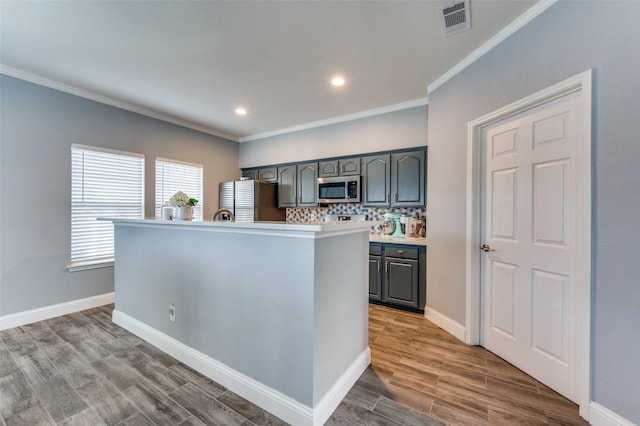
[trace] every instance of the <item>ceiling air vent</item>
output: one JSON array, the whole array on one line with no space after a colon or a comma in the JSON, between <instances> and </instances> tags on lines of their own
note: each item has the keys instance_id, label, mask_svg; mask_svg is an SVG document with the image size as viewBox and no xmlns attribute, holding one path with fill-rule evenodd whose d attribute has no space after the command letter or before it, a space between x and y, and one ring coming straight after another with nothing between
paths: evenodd
<instances>
[{"instance_id":1,"label":"ceiling air vent","mask_svg":"<svg viewBox=\"0 0 640 426\"><path fill-rule=\"evenodd\" d=\"M467 0L463 0L445 6L441 8L442 12L444 34L446 35L467 30L470 28L469 1Z\"/></svg>"}]
</instances>

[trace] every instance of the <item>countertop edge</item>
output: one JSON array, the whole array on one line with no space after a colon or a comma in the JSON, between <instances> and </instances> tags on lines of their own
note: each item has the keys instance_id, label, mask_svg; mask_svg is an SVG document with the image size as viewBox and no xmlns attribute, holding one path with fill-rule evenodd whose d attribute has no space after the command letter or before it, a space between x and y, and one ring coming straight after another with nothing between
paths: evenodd
<instances>
[{"instance_id":1,"label":"countertop edge","mask_svg":"<svg viewBox=\"0 0 640 426\"><path fill-rule=\"evenodd\" d=\"M175 221L156 219L139 219L112 217L100 217L99 221L110 221L119 226L130 226L183 229L195 231L199 230L212 232L252 234L265 234L304 238L319 238L363 232L369 232L371 224L369 222L335 223L327 224L317 223L311 224L279 222L251 222Z\"/></svg>"},{"instance_id":2,"label":"countertop edge","mask_svg":"<svg viewBox=\"0 0 640 426\"><path fill-rule=\"evenodd\" d=\"M398 238L384 237L379 234L369 234L369 242L388 244L412 245L417 246L427 246L427 242L426 238Z\"/></svg>"}]
</instances>

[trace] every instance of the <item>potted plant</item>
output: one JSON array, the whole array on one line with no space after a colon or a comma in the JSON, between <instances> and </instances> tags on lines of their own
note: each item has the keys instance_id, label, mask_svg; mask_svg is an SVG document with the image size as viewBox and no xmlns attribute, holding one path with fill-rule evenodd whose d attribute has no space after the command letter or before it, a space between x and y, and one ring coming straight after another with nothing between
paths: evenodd
<instances>
[{"instance_id":1,"label":"potted plant","mask_svg":"<svg viewBox=\"0 0 640 426\"><path fill-rule=\"evenodd\" d=\"M181 191L179 191L170 198L169 203L171 206L175 207L175 213L174 218L181 220L192 220L193 216L193 208L199 201L194 198L190 198L188 195Z\"/></svg>"}]
</instances>

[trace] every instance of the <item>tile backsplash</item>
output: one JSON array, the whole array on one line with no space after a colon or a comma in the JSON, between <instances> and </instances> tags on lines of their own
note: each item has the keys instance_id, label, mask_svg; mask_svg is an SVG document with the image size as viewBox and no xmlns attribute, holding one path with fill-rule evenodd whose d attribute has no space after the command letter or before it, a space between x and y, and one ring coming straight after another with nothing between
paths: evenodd
<instances>
[{"instance_id":1,"label":"tile backsplash","mask_svg":"<svg viewBox=\"0 0 640 426\"><path fill-rule=\"evenodd\" d=\"M388 208L364 207L360 204L356 203L341 203L319 208L286 208L286 218L287 222L312 222L323 221L327 214L349 215L360 214L366 215L368 221L382 221L384 213L397 213L406 214L413 217L426 218L427 212L426 207L410 208Z\"/></svg>"}]
</instances>

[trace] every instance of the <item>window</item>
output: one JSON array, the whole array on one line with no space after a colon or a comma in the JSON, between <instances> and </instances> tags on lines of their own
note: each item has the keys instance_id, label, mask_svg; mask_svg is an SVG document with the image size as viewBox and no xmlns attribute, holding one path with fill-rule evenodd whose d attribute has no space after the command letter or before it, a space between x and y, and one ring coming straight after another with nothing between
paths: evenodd
<instances>
[{"instance_id":1,"label":"window","mask_svg":"<svg viewBox=\"0 0 640 426\"><path fill-rule=\"evenodd\" d=\"M103 217L144 218L144 155L135 154L73 144L71 148L72 160L71 205L71 262L68 269L72 271L112 265L114 257L113 223L106 221L97 221L96 218Z\"/></svg>"},{"instance_id":2,"label":"window","mask_svg":"<svg viewBox=\"0 0 640 426\"><path fill-rule=\"evenodd\" d=\"M194 208L194 220L203 220L203 166L179 161L161 158L156 158L155 169L156 176L155 191L155 215L157 218L161 217L161 207L166 202L178 191L182 191L191 198L195 198L199 201Z\"/></svg>"}]
</instances>

